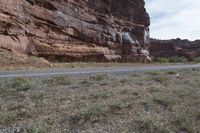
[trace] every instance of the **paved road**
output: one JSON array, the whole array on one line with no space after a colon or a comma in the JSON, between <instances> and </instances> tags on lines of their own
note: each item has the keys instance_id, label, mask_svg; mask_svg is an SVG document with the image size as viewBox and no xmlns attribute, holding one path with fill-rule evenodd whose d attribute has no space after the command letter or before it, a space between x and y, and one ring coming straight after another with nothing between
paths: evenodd
<instances>
[{"instance_id":1,"label":"paved road","mask_svg":"<svg viewBox=\"0 0 200 133\"><path fill-rule=\"evenodd\" d=\"M57 75L78 75L84 75L100 73L110 73L125 74L137 71L143 71L162 70L168 70L183 69L200 68L200 64L196 64L194 65L179 65L161 66L145 66L127 67L104 67L86 68L72 68L54 69L36 70L14 70L10 71L4 70L0 71L0 78L19 77L24 77L22 76L31 77L50 76Z\"/></svg>"}]
</instances>

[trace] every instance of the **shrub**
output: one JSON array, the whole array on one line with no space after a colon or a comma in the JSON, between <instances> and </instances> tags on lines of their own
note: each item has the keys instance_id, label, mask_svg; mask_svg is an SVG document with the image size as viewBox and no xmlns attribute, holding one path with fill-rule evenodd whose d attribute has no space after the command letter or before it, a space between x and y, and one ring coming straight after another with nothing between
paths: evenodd
<instances>
[{"instance_id":1,"label":"shrub","mask_svg":"<svg viewBox=\"0 0 200 133\"><path fill-rule=\"evenodd\" d=\"M164 63L169 63L169 59L164 57L159 57L155 59L155 62Z\"/></svg>"},{"instance_id":2,"label":"shrub","mask_svg":"<svg viewBox=\"0 0 200 133\"><path fill-rule=\"evenodd\" d=\"M15 120L15 115L13 114L8 113L4 113L0 112L0 124L8 124L13 121Z\"/></svg>"},{"instance_id":3,"label":"shrub","mask_svg":"<svg viewBox=\"0 0 200 133\"><path fill-rule=\"evenodd\" d=\"M103 74L98 75L92 76L91 75L90 79L96 81L101 81L107 78L107 75Z\"/></svg>"},{"instance_id":4,"label":"shrub","mask_svg":"<svg viewBox=\"0 0 200 133\"><path fill-rule=\"evenodd\" d=\"M169 57L169 62L174 63L184 63L188 62L188 59L184 58L186 57L173 56L174 57Z\"/></svg>"},{"instance_id":5,"label":"shrub","mask_svg":"<svg viewBox=\"0 0 200 133\"><path fill-rule=\"evenodd\" d=\"M162 76L152 76L152 80L156 82L164 85L168 85L169 81L169 78Z\"/></svg>"},{"instance_id":6,"label":"shrub","mask_svg":"<svg viewBox=\"0 0 200 133\"><path fill-rule=\"evenodd\" d=\"M161 72L159 71L150 71L146 73L149 75L161 75Z\"/></svg>"},{"instance_id":7,"label":"shrub","mask_svg":"<svg viewBox=\"0 0 200 133\"><path fill-rule=\"evenodd\" d=\"M166 74L168 74L173 75L178 73L174 71L173 71L167 71Z\"/></svg>"},{"instance_id":8,"label":"shrub","mask_svg":"<svg viewBox=\"0 0 200 133\"><path fill-rule=\"evenodd\" d=\"M192 60L192 61L196 63L200 63L200 57L197 57Z\"/></svg>"},{"instance_id":9,"label":"shrub","mask_svg":"<svg viewBox=\"0 0 200 133\"><path fill-rule=\"evenodd\" d=\"M185 114L181 113L176 116L176 121L178 124L181 130L189 132L193 132L191 121L189 119Z\"/></svg>"},{"instance_id":10,"label":"shrub","mask_svg":"<svg viewBox=\"0 0 200 133\"><path fill-rule=\"evenodd\" d=\"M43 83L53 85L70 85L72 83L70 79L68 77L62 76L56 76L49 79L46 79L42 81Z\"/></svg>"},{"instance_id":11,"label":"shrub","mask_svg":"<svg viewBox=\"0 0 200 133\"><path fill-rule=\"evenodd\" d=\"M17 90L22 91L26 91L30 89L32 89L36 87L36 84L35 83L31 81L26 78L16 78L12 80L11 83L11 87L12 87Z\"/></svg>"},{"instance_id":12,"label":"shrub","mask_svg":"<svg viewBox=\"0 0 200 133\"><path fill-rule=\"evenodd\" d=\"M188 59L182 56L183 57L176 56L172 56L174 57L159 57L155 59L155 62L164 63L184 63L188 62Z\"/></svg>"},{"instance_id":13,"label":"shrub","mask_svg":"<svg viewBox=\"0 0 200 133\"><path fill-rule=\"evenodd\" d=\"M175 103L174 101L175 100L170 97L162 96L158 96L156 97L152 100L155 100L153 101L160 105L166 108L167 108L171 109Z\"/></svg>"}]
</instances>

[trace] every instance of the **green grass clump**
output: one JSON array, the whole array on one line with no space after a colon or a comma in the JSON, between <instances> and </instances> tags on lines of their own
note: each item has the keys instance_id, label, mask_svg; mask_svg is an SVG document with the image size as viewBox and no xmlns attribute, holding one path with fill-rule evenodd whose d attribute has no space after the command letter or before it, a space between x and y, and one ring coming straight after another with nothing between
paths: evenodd
<instances>
[{"instance_id":1,"label":"green grass clump","mask_svg":"<svg viewBox=\"0 0 200 133\"><path fill-rule=\"evenodd\" d=\"M169 78L168 77L160 76L152 76L151 79L156 82L166 86L169 84Z\"/></svg>"},{"instance_id":2,"label":"green grass clump","mask_svg":"<svg viewBox=\"0 0 200 133\"><path fill-rule=\"evenodd\" d=\"M172 56L174 57L169 57L169 62L172 63L184 63L188 62L188 59L182 56L181 57L177 56Z\"/></svg>"},{"instance_id":3,"label":"green grass clump","mask_svg":"<svg viewBox=\"0 0 200 133\"><path fill-rule=\"evenodd\" d=\"M161 75L161 72L159 71L150 71L146 73L149 75Z\"/></svg>"},{"instance_id":4,"label":"green grass clump","mask_svg":"<svg viewBox=\"0 0 200 133\"><path fill-rule=\"evenodd\" d=\"M96 81L101 81L107 78L107 75L103 74L98 75L92 76L91 75L90 79Z\"/></svg>"},{"instance_id":5,"label":"green grass clump","mask_svg":"<svg viewBox=\"0 0 200 133\"><path fill-rule=\"evenodd\" d=\"M173 71L167 71L166 74L173 75L177 74L177 72Z\"/></svg>"},{"instance_id":6,"label":"green grass clump","mask_svg":"<svg viewBox=\"0 0 200 133\"><path fill-rule=\"evenodd\" d=\"M160 120L152 117L146 116L140 116L136 121L138 125L141 130L142 133L142 131L146 132L144 131L155 133L174 133Z\"/></svg>"},{"instance_id":7,"label":"green grass clump","mask_svg":"<svg viewBox=\"0 0 200 133\"><path fill-rule=\"evenodd\" d=\"M32 89L34 89L36 86L35 82L32 81L26 78L16 78L12 80L11 83L11 87L17 90L22 91L26 91Z\"/></svg>"},{"instance_id":8,"label":"green grass clump","mask_svg":"<svg viewBox=\"0 0 200 133\"><path fill-rule=\"evenodd\" d=\"M175 102L171 97L165 96L158 96L153 99L157 104L158 104L166 108L167 108L171 109L175 104Z\"/></svg>"},{"instance_id":9,"label":"green grass clump","mask_svg":"<svg viewBox=\"0 0 200 133\"><path fill-rule=\"evenodd\" d=\"M159 57L155 59L155 62L164 63L169 63L170 62L168 58L163 57Z\"/></svg>"},{"instance_id":10,"label":"green grass clump","mask_svg":"<svg viewBox=\"0 0 200 133\"><path fill-rule=\"evenodd\" d=\"M171 57L159 57L155 59L155 62L164 63L184 63L188 62L188 59L182 56L173 56Z\"/></svg>"},{"instance_id":11,"label":"green grass clump","mask_svg":"<svg viewBox=\"0 0 200 133\"><path fill-rule=\"evenodd\" d=\"M100 91L102 92L98 92L94 94L91 94L91 98L94 99L101 99L99 98L105 99L109 98L114 95L113 94L112 92L104 91Z\"/></svg>"},{"instance_id":12,"label":"green grass clump","mask_svg":"<svg viewBox=\"0 0 200 133\"><path fill-rule=\"evenodd\" d=\"M176 124L177 122L180 128L180 130L189 132L190 133L194 132L193 131L192 127L191 122L187 116L185 114L181 113L177 115L176 118Z\"/></svg>"},{"instance_id":13,"label":"green grass clump","mask_svg":"<svg viewBox=\"0 0 200 133\"><path fill-rule=\"evenodd\" d=\"M98 106L94 106L84 111L82 111L74 115L69 117L69 123L73 125L75 125L88 122L96 122L100 120L100 118L104 116L105 114L105 112L102 107Z\"/></svg>"},{"instance_id":14,"label":"green grass clump","mask_svg":"<svg viewBox=\"0 0 200 133\"><path fill-rule=\"evenodd\" d=\"M72 83L70 79L68 77L62 76L54 76L56 77L51 77L53 78L43 80L42 82L46 84L57 85L70 85Z\"/></svg>"},{"instance_id":15,"label":"green grass clump","mask_svg":"<svg viewBox=\"0 0 200 133\"><path fill-rule=\"evenodd\" d=\"M42 128L34 127L28 127L30 128L26 128L26 133L48 133L46 127L40 127Z\"/></svg>"},{"instance_id":16,"label":"green grass clump","mask_svg":"<svg viewBox=\"0 0 200 133\"><path fill-rule=\"evenodd\" d=\"M6 113L0 112L0 124L8 124L15 120L15 115L10 113Z\"/></svg>"}]
</instances>

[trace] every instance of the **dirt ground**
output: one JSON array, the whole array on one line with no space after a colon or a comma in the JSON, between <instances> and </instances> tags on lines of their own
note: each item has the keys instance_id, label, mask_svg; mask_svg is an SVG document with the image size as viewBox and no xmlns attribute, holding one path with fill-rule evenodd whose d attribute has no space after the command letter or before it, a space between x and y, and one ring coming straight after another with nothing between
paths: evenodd
<instances>
[{"instance_id":1,"label":"dirt ground","mask_svg":"<svg viewBox=\"0 0 200 133\"><path fill-rule=\"evenodd\" d=\"M158 71L153 71L141 73L137 72L131 73L128 75L105 74L86 76L63 77L29 78L18 78L0 79L0 132L5 133L70 133L134 133L200 133L200 69L191 69L193 70L171 71L166 71L162 72Z\"/></svg>"}]
</instances>

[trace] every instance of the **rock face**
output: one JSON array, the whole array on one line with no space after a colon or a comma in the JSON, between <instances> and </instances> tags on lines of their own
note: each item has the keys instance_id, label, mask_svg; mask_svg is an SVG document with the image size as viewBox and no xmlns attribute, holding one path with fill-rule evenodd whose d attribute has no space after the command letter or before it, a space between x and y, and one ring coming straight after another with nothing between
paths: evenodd
<instances>
[{"instance_id":1,"label":"rock face","mask_svg":"<svg viewBox=\"0 0 200 133\"><path fill-rule=\"evenodd\" d=\"M150 61L148 49L149 47L149 17L144 7L144 0L0 0L0 47L11 50L43 57L50 60L67 61L105 61L138 62L146 62Z\"/></svg>"},{"instance_id":2,"label":"rock face","mask_svg":"<svg viewBox=\"0 0 200 133\"><path fill-rule=\"evenodd\" d=\"M161 40L151 39L150 42L150 55L154 57L162 57L179 56L183 56L191 60L196 57L200 56L200 40L193 41L177 39L167 40Z\"/></svg>"}]
</instances>

